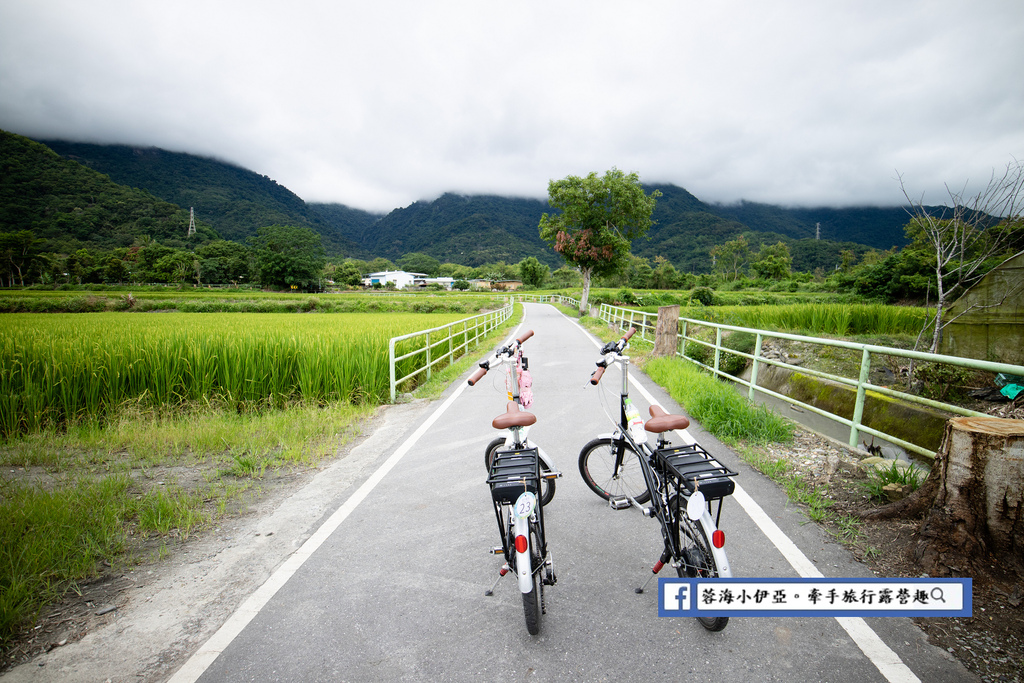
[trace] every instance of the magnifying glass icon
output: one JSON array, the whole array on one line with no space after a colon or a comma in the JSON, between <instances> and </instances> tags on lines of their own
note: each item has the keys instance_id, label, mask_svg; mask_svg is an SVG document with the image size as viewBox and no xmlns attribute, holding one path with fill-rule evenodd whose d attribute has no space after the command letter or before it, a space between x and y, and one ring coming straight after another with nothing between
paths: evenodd
<instances>
[{"instance_id":1,"label":"magnifying glass icon","mask_svg":"<svg viewBox=\"0 0 1024 683\"><path fill-rule=\"evenodd\" d=\"M931 597L933 600L940 601L945 604L944 594L942 588L938 587L934 587L930 592Z\"/></svg>"}]
</instances>

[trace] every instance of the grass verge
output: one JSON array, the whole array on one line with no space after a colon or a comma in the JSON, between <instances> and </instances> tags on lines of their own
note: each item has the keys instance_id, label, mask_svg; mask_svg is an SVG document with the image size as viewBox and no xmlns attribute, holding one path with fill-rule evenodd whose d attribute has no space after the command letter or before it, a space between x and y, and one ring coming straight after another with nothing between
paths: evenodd
<instances>
[{"instance_id":1,"label":"grass verge","mask_svg":"<svg viewBox=\"0 0 1024 683\"><path fill-rule=\"evenodd\" d=\"M242 411L224 402L208 401L162 406L138 399L126 402L102 421L85 419L59 428L49 428L0 441L0 651L34 623L45 607L108 571L164 558L174 546L232 516L240 513L279 483L335 457L344 444L357 437L378 406L372 404L292 402L277 410L267 402ZM416 397L435 398L522 319L521 305L513 317L453 364L438 371L415 391Z\"/></svg>"},{"instance_id":2,"label":"grass verge","mask_svg":"<svg viewBox=\"0 0 1024 683\"><path fill-rule=\"evenodd\" d=\"M717 438L733 447L744 461L779 485L786 493L789 500L802 508L810 520L818 523L840 541L852 543L861 535L858 518L832 511L833 504L827 488L815 484L795 471L787 460L769 455L761 446L771 443L790 443L793 439L794 424L763 405L755 405L726 384L688 362L678 358L651 358L644 354L652 344L635 338L630 343L636 362L653 381L662 387L706 429ZM585 318L581 322L606 342L622 335L598 320Z\"/></svg>"}]
</instances>

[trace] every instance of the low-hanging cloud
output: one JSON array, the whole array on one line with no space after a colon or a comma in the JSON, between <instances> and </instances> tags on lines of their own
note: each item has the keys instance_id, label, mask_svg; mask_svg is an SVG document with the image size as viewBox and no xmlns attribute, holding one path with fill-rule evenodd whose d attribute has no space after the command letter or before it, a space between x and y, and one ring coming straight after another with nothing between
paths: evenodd
<instances>
[{"instance_id":1,"label":"low-hanging cloud","mask_svg":"<svg viewBox=\"0 0 1024 683\"><path fill-rule=\"evenodd\" d=\"M913 192L938 202L944 199L943 185L987 180L993 170L1024 154L1024 93L1017 70L1024 61L1024 4L1007 0L874 2L597 2L586 0L505 3L299 0L291 3L181 0L175 3L141 3L130 0L0 2L0 128L33 137L161 147L225 159L275 179L305 199L384 211L447 191L545 197L549 180L613 167L638 172L644 181L674 183L709 201L749 200L800 205L901 204L898 172Z\"/></svg>"}]
</instances>

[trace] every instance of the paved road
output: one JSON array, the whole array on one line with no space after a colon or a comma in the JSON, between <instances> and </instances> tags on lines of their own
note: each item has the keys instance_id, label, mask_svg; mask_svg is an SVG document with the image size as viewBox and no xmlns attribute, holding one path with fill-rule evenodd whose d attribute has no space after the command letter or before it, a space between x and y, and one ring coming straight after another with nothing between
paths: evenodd
<instances>
[{"instance_id":1,"label":"paved road","mask_svg":"<svg viewBox=\"0 0 1024 683\"><path fill-rule=\"evenodd\" d=\"M378 454L381 470L338 495L343 506L172 680L230 681L511 680L627 680L709 678L719 681L972 681L963 666L929 644L908 618L879 618L842 623L832 618L734 618L724 632L708 633L693 619L657 618L656 590L634 594L660 553L659 525L632 510L613 512L583 485L575 460L584 442L610 429L596 389L586 382L598 356L594 338L548 305L527 304L523 328L537 333L525 346L534 382L536 425L531 433L565 473L545 517L559 583L546 591L548 606L540 636L530 637L525 629L520 595L512 578L503 579L493 597L484 596L501 562L487 551L498 539L482 462L483 448L496 434L489 421L505 407L503 372L493 372L473 388L457 381L397 442L403 446ZM727 501L722 521L735 577L796 577L797 567L835 577L870 576L863 566L787 505L783 493L695 424L690 434L726 464L740 472L741 492ZM638 371L634 377L664 408L677 413L681 408ZM800 549L788 560L776 545L786 546L786 536ZM645 416L647 400L636 390L633 395ZM785 534L773 544L763 529Z\"/></svg>"}]
</instances>

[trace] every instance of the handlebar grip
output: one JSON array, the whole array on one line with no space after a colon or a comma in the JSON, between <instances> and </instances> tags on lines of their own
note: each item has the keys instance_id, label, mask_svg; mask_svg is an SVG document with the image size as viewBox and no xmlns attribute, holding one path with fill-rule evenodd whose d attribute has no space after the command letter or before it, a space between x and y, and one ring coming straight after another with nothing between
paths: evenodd
<instances>
[{"instance_id":1,"label":"handlebar grip","mask_svg":"<svg viewBox=\"0 0 1024 683\"><path fill-rule=\"evenodd\" d=\"M516 341L521 344L527 340L534 335L534 330L528 330L519 337Z\"/></svg>"},{"instance_id":2,"label":"handlebar grip","mask_svg":"<svg viewBox=\"0 0 1024 683\"><path fill-rule=\"evenodd\" d=\"M590 382L593 386L598 384L606 369L606 366L598 366L594 373L591 374Z\"/></svg>"},{"instance_id":3,"label":"handlebar grip","mask_svg":"<svg viewBox=\"0 0 1024 683\"><path fill-rule=\"evenodd\" d=\"M630 330L621 338L625 341L628 342L633 335L634 335L636 331L636 327L631 327Z\"/></svg>"},{"instance_id":4,"label":"handlebar grip","mask_svg":"<svg viewBox=\"0 0 1024 683\"><path fill-rule=\"evenodd\" d=\"M486 374L487 370L483 368L479 368L468 378L468 383L470 386L474 386L476 382L477 382Z\"/></svg>"}]
</instances>

